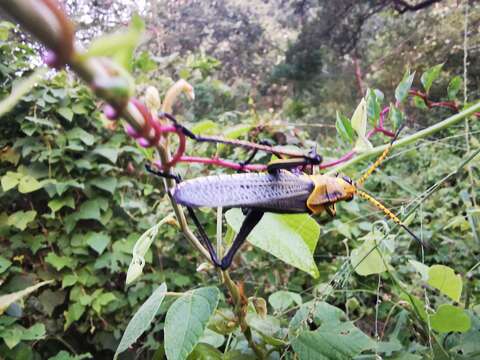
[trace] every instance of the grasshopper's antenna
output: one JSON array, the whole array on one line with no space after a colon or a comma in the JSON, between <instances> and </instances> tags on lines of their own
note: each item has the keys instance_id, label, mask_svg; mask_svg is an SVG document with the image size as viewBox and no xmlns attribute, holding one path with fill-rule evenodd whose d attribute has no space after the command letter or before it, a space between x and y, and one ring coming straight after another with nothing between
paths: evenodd
<instances>
[{"instance_id":1,"label":"grasshopper's antenna","mask_svg":"<svg viewBox=\"0 0 480 360\"><path fill-rule=\"evenodd\" d=\"M391 142L380 156L375 162L356 182L357 185L362 185L366 180L380 165L385 159L390 151L394 143L398 137L401 130L402 130L403 126L399 128Z\"/></svg>"},{"instance_id":2,"label":"grasshopper's antenna","mask_svg":"<svg viewBox=\"0 0 480 360\"><path fill-rule=\"evenodd\" d=\"M386 216L394 222L400 226L417 241L420 245L424 247L424 243L389 209L369 194L361 190L357 190L357 194L362 198L368 201L374 205L374 206L383 211Z\"/></svg>"}]
</instances>

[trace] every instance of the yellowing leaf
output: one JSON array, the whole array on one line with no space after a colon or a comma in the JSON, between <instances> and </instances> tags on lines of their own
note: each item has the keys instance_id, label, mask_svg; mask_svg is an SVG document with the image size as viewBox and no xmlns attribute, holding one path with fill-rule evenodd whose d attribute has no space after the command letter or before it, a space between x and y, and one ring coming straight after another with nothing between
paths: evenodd
<instances>
[{"instance_id":1,"label":"yellowing leaf","mask_svg":"<svg viewBox=\"0 0 480 360\"><path fill-rule=\"evenodd\" d=\"M24 175L20 180L18 187L19 192L22 193L28 193L33 192L41 188L42 188L42 184L36 180L36 179L29 175Z\"/></svg>"},{"instance_id":2,"label":"yellowing leaf","mask_svg":"<svg viewBox=\"0 0 480 360\"><path fill-rule=\"evenodd\" d=\"M433 287L439 290L440 292L449 297L453 300L458 302L460 299L463 284L460 275L456 275L453 269L449 267L442 265L434 265L430 267L428 274L428 284Z\"/></svg>"},{"instance_id":3,"label":"yellowing leaf","mask_svg":"<svg viewBox=\"0 0 480 360\"><path fill-rule=\"evenodd\" d=\"M1 183L3 191L6 192L11 189L16 187L20 181L20 180L22 176L20 173L12 172L8 171L1 179Z\"/></svg>"},{"instance_id":4,"label":"yellowing leaf","mask_svg":"<svg viewBox=\"0 0 480 360\"><path fill-rule=\"evenodd\" d=\"M34 220L37 214L36 211L33 210L29 211L19 211L14 213L8 217L7 225L13 226L23 231L27 226L28 224Z\"/></svg>"},{"instance_id":5,"label":"yellowing leaf","mask_svg":"<svg viewBox=\"0 0 480 360\"><path fill-rule=\"evenodd\" d=\"M366 134L367 118L366 103L364 98L362 98L362 99L358 105L352 116L351 121L351 125L359 137L365 137Z\"/></svg>"}]
</instances>

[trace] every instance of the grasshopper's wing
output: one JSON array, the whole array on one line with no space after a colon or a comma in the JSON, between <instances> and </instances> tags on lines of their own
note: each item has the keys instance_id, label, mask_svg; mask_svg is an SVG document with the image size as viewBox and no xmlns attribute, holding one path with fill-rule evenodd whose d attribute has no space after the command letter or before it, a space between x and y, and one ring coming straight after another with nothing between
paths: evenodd
<instances>
[{"instance_id":1,"label":"grasshopper's wing","mask_svg":"<svg viewBox=\"0 0 480 360\"><path fill-rule=\"evenodd\" d=\"M177 202L183 205L194 207L234 207L262 209L266 211L290 213L307 211L306 206L306 201L314 187L313 182L306 175L296 175L286 171L281 171L277 174L241 174L210 176L186 181L181 183L172 191L172 195Z\"/></svg>"}]
</instances>

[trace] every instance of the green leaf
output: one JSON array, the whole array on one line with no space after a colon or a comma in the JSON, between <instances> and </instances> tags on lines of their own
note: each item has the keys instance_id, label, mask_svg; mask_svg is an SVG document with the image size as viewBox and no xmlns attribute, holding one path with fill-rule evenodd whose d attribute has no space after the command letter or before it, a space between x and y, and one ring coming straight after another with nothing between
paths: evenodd
<instances>
[{"instance_id":1,"label":"green leaf","mask_svg":"<svg viewBox=\"0 0 480 360\"><path fill-rule=\"evenodd\" d=\"M247 316L247 324L254 330L260 334L265 342L270 345L276 346L287 345L287 343L283 340L284 334L280 325L280 320L273 316L268 315L262 316L255 313L248 313Z\"/></svg>"},{"instance_id":2,"label":"green leaf","mask_svg":"<svg viewBox=\"0 0 480 360\"><path fill-rule=\"evenodd\" d=\"M18 187L18 191L21 193L28 193L33 192L43 187L43 185L30 175L24 175L20 180Z\"/></svg>"},{"instance_id":3,"label":"green leaf","mask_svg":"<svg viewBox=\"0 0 480 360\"><path fill-rule=\"evenodd\" d=\"M69 195L68 195L58 198L54 198L54 199L48 202L48 207L53 211L51 212L56 212L66 206L74 210L75 206L75 205L73 196Z\"/></svg>"},{"instance_id":4,"label":"green leaf","mask_svg":"<svg viewBox=\"0 0 480 360\"><path fill-rule=\"evenodd\" d=\"M367 101L367 118L370 123L374 126L376 126L379 120L381 111L381 102L383 98L383 94L378 90L374 90L368 89L366 97ZM379 93L379 97L377 97L377 93Z\"/></svg>"},{"instance_id":5,"label":"green leaf","mask_svg":"<svg viewBox=\"0 0 480 360\"><path fill-rule=\"evenodd\" d=\"M434 66L428 69L423 73L421 77L421 81L426 92L427 93L428 93L434 81L437 79L441 72L442 68L444 64L443 63Z\"/></svg>"},{"instance_id":6,"label":"green leaf","mask_svg":"<svg viewBox=\"0 0 480 360\"><path fill-rule=\"evenodd\" d=\"M6 257L0 256L0 274L1 274L7 270L12 264L12 262L5 258Z\"/></svg>"},{"instance_id":7,"label":"green leaf","mask_svg":"<svg viewBox=\"0 0 480 360\"><path fill-rule=\"evenodd\" d=\"M449 100L453 100L456 98L459 91L461 87L463 81L462 77L458 76L454 76L449 83L447 90Z\"/></svg>"},{"instance_id":8,"label":"green leaf","mask_svg":"<svg viewBox=\"0 0 480 360\"><path fill-rule=\"evenodd\" d=\"M413 98L413 102L415 107L424 110L428 110L428 106L426 105L424 99L419 96L414 96Z\"/></svg>"},{"instance_id":9,"label":"green leaf","mask_svg":"<svg viewBox=\"0 0 480 360\"><path fill-rule=\"evenodd\" d=\"M393 125L393 130L397 130L403 125L404 121L404 113L398 108L392 104L390 104L390 111L389 116L391 121Z\"/></svg>"},{"instance_id":10,"label":"green leaf","mask_svg":"<svg viewBox=\"0 0 480 360\"><path fill-rule=\"evenodd\" d=\"M411 307L413 312L417 314L426 324L428 320L428 315L426 311L426 307L424 302L415 296L413 295L409 295L405 293L402 293L401 298L410 304Z\"/></svg>"},{"instance_id":11,"label":"green leaf","mask_svg":"<svg viewBox=\"0 0 480 360\"><path fill-rule=\"evenodd\" d=\"M16 187L19 183L23 175L19 173L13 172L8 171L1 179L1 183L3 191L6 192L11 189Z\"/></svg>"},{"instance_id":12,"label":"green leaf","mask_svg":"<svg viewBox=\"0 0 480 360\"><path fill-rule=\"evenodd\" d=\"M471 322L470 318L466 312L462 309L449 304L441 304L438 308L434 315L430 315L430 324L432 328L436 331L441 333L458 332L463 333L468 331L471 326Z\"/></svg>"},{"instance_id":13,"label":"green leaf","mask_svg":"<svg viewBox=\"0 0 480 360\"><path fill-rule=\"evenodd\" d=\"M335 324L347 321L347 317L344 311L326 302L315 300L303 304L290 321L288 330L290 339L294 339L303 331L310 330L309 323L312 319L316 325L331 324Z\"/></svg>"},{"instance_id":14,"label":"green leaf","mask_svg":"<svg viewBox=\"0 0 480 360\"><path fill-rule=\"evenodd\" d=\"M85 144L85 145L90 146L94 144L94 140L95 140L94 136L90 134L83 129L79 127L76 127L72 129L68 131L67 130L66 136L68 140L79 140Z\"/></svg>"},{"instance_id":15,"label":"green leaf","mask_svg":"<svg viewBox=\"0 0 480 360\"><path fill-rule=\"evenodd\" d=\"M100 146L102 147L98 147L92 152L106 158L114 164L116 163L118 157L119 151L120 150L113 148Z\"/></svg>"},{"instance_id":16,"label":"green leaf","mask_svg":"<svg viewBox=\"0 0 480 360\"><path fill-rule=\"evenodd\" d=\"M7 224L11 226L13 226L21 230L25 230L28 224L30 223L36 218L37 212L33 210L32 210L24 212L25 211L19 211L14 213L8 217Z\"/></svg>"},{"instance_id":17,"label":"green leaf","mask_svg":"<svg viewBox=\"0 0 480 360\"><path fill-rule=\"evenodd\" d=\"M339 112L337 110L336 115L336 128L337 132L341 138L345 141L349 143L353 143L354 137L354 131L352 127L349 119Z\"/></svg>"},{"instance_id":18,"label":"green leaf","mask_svg":"<svg viewBox=\"0 0 480 360\"><path fill-rule=\"evenodd\" d=\"M197 135L204 134L212 134L216 132L218 128L218 127L217 123L211 120L204 120L197 123L190 129L193 133Z\"/></svg>"},{"instance_id":19,"label":"green leaf","mask_svg":"<svg viewBox=\"0 0 480 360\"><path fill-rule=\"evenodd\" d=\"M13 87L10 95L4 99L0 100L0 118L4 115L9 112L14 108L16 104L20 102L23 97L28 93L40 82L42 77L47 71L47 67L41 67L32 74L23 80L15 84Z\"/></svg>"},{"instance_id":20,"label":"green leaf","mask_svg":"<svg viewBox=\"0 0 480 360\"><path fill-rule=\"evenodd\" d=\"M275 311L283 311L287 309L293 305L302 305L302 297L298 294L293 292L280 290L270 295L268 299L269 303L273 307Z\"/></svg>"},{"instance_id":21,"label":"green leaf","mask_svg":"<svg viewBox=\"0 0 480 360\"><path fill-rule=\"evenodd\" d=\"M175 301L169 309L166 316L164 329L165 351L166 355L169 360L181 360L186 359L199 341L204 332L209 319L217 307L220 295L218 289L214 287L205 287L190 291Z\"/></svg>"},{"instance_id":22,"label":"green leaf","mask_svg":"<svg viewBox=\"0 0 480 360\"><path fill-rule=\"evenodd\" d=\"M360 275L365 276L373 274L378 274L386 271L387 269L385 265L389 263L390 259L389 255L382 253L377 243L377 239L370 237L359 247L355 249L351 252L350 260L355 272Z\"/></svg>"},{"instance_id":23,"label":"green leaf","mask_svg":"<svg viewBox=\"0 0 480 360\"><path fill-rule=\"evenodd\" d=\"M106 210L106 208L102 206L104 205L104 204L97 198L96 200L94 199L86 201L81 205L77 213L76 212L77 218L78 219L90 219L99 220L101 216L100 210ZM108 202L107 205L108 207Z\"/></svg>"},{"instance_id":24,"label":"green leaf","mask_svg":"<svg viewBox=\"0 0 480 360\"><path fill-rule=\"evenodd\" d=\"M73 111L69 108L65 107L61 107L56 110L60 115L68 121L71 122L73 118L74 114Z\"/></svg>"},{"instance_id":25,"label":"green leaf","mask_svg":"<svg viewBox=\"0 0 480 360\"><path fill-rule=\"evenodd\" d=\"M87 243L88 245L100 255L102 254L107 247L111 240L110 236L108 234L104 233L98 233L92 232L88 234Z\"/></svg>"},{"instance_id":26,"label":"green leaf","mask_svg":"<svg viewBox=\"0 0 480 360\"><path fill-rule=\"evenodd\" d=\"M350 322L345 323L329 324L325 324L315 331L307 331L302 333L292 341L292 346L296 354L298 354L300 360L348 360L352 359L358 355L363 351L374 348L374 343L370 338L357 328Z\"/></svg>"},{"instance_id":27,"label":"green leaf","mask_svg":"<svg viewBox=\"0 0 480 360\"><path fill-rule=\"evenodd\" d=\"M408 261L415 269L421 276L423 281L427 281L428 280L428 276L429 268L428 266L415 260L408 260Z\"/></svg>"},{"instance_id":28,"label":"green leaf","mask_svg":"<svg viewBox=\"0 0 480 360\"><path fill-rule=\"evenodd\" d=\"M397 87L395 91L395 97L397 101L397 102L401 103L405 100L412 85L415 73L415 72L411 74L407 71L404 76L402 80Z\"/></svg>"},{"instance_id":29,"label":"green leaf","mask_svg":"<svg viewBox=\"0 0 480 360\"><path fill-rule=\"evenodd\" d=\"M51 265L58 271L59 271L66 267L71 269L73 270L75 269L76 261L72 258L65 256L59 256L54 253L55 252L51 252L45 257L45 261Z\"/></svg>"},{"instance_id":30,"label":"green leaf","mask_svg":"<svg viewBox=\"0 0 480 360\"><path fill-rule=\"evenodd\" d=\"M111 292L107 292L95 297L92 304L92 308L99 314L101 313L102 306L103 307L107 305L111 302L117 299L117 297Z\"/></svg>"},{"instance_id":31,"label":"green leaf","mask_svg":"<svg viewBox=\"0 0 480 360\"><path fill-rule=\"evenodd\" d=\"M268 252L286 263L306 272L316 279L319 275L318 270L313 257L313 252L316 246L319 236L320 228L316 221L306 214L285 215L266 213L262 219L248 237L248 241L255 246L263 250ZM224 214L228 224L238 233L244 217L240 209L231 209Z\"/></svg>"},{"instance_id":32,"label":"green leaf","mask_svg":"<svg viewBox=\"0 0 480 360\"><path fill-rule=\"evenodd\" d=\"M117 359L118 355L127 349L136 342L136 341L149 327L160 307L166 294L167 288L166 284L163 283L158 287L142 305L135 314L127 326L121 340L115 353L114 359Z\"/></svg>"},{"instance_id":33,"label":"green leaf","mask_svg":"<svg viewBox=\"0 0 480 360\"><path fill-rule=\"evenodd\" d=\"M78 276L75 274L67 274L69 275L65 275L62 280L62 288L64 288L72 286L78 282Z\"/></svg>"},{"instance_id":34,"label":"green leaf","mask_svg":"<svg viewBox=\"0 0 480 360\"><path fill-rule=\"evenodd\" d=\"M29 328L24 328L23 326L15 325L5 330L0 332L0 337L10 349L14 347L21 341L30 341L39 340L43 338L46 334L46 329L44 324L37 323Z\"/></svg>"},{"instance_id":35,"label":"green leaf","mask_svg":"<svg viewBox=\"0 0 480 360\"><path fill-rule=\"evenodd\" d=\"M60 305L64 303L66 295L65 291L53 290L48 289L43 291L38 298L42 306L45 313L50 317L51 317L55 308Z\"/></svg>"},{"instance_id":36,"label":"green leaf","mask_svg":"<svg viewBox=\"0 0 480 360\"><path fill-rule=\"evenodd\" d=\"M252 126L250 125L239 124L232 127L230 127L224 130L223 133L226 138L232 139L236 139L243 136L246 136L248 133L252 128Z\"/></svg>"},{"instance_id":37,"label":"green leaf","mask_svg":"<svg viewBox=\"0 0 480 360\"><path fill-rule=\"evenodd\" d=\"M223 360L225 359L222 352L221 352L214 347L212 345L203 343L198 343L195 347L191 354L188 356L187 360Z\"/></svg>"},{"instance_id":38,"label":"green leaf","mask_svg":"<svg viewBox=\"0 0 480 360\"><path fill-rule=\"evenodd\" d=\"M172 214L169 214L161 220L155 225L142 234L135 244L132 250L132 259L127 272L126 279L126 283L127 285L131 283L141 275L145 264L145 256L150 247L157 235L159 228L164 224L175 219Z\"/></svg>"},{"instance_id":39,"label":"green leaf","mask_svg":"<svg viewBox=\"0 0 480 360\"><path fill-rule=\"evenodd\" d=\"M110 57L114 58L116 62L128 70L131 69L134 50L140 42L144 29L144 24L140 17L136 15L133 15L131 23L127 31L110 34L95 39L91 44L85 55L87 57Z\"/></svg>"},{"instance_id":40,"label":"green leaf","mask_svg":"<svg viewBox=\"0 0 480 360\"><path fill-rule=\"evenodd\" d=\"M77 302L73 303L71 303L67 311L64 312L65 321L64 328L65 331L69 328L72 323L80 319L85 311L86 310L85 306L84 306Z\"/></svg>"},{"instance_id":41,"label":"green leaf","mask_svg":"<svg viewBox=\"0 0 480 360\"><path fill-rule=\"evenodd\" d=\"M453 269L449 267L442 265L434 265L430 267L428 274L428 284L433 287L437 289L442 293L457 302L460 300L463 285L462 280L460 275L456 275Z\"/></svg>"},{"instance_id":42,"label":"green leaf","mask_svg":"<svg viewBox=\"0 0 480 360\"><path fill-rule=\"evenodd\" d=\"M222 346L225 340L224 336L208 328L206 328L203 335L202 336L199 341L199 343L209 344L210 345L216 348L218 348Z\"/></svg>"},{"instance_id":43,"label":"green leaf","mask_svg":"<svg viewBox=\"0 0 480 360\"><path fill-rule=\"evenodd\" d=\"M31 293L35 291L39 288L51 283L55 282L52 280L48 280L50 281L44 281L35 285L26 288L20 291L0 296L0 315L3 314L6 309L13 303L23 298Z\"/></svg>"},{"instance_id":44,"label":"green leaf","mask_svg":"<svg viewBox=\"0 0 480 360\"><path fill-rule=\"evenodd\" d=\"M96 177L90 181L90 184L96 187L106 191L112 194L113 194L117 186L118 180L114 177Z\"/></svg>"}]
</instances>

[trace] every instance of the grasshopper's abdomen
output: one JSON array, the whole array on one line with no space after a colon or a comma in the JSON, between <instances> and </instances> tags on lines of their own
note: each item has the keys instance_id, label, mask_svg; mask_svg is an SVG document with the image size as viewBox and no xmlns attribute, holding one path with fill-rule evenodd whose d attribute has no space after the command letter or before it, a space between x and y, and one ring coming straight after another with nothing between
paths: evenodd
<instances>
[{"instance_id":1,"label":"grasshopper's abdomen","mask_svg":"<svg viewBox=\"0 0 480 360\"><path fill-rule=\"evenodd\" d=\"M299 213L308 211L306 204L308 197L313 190L315 184L305 175L298 175L285 171L281 171L276 174L254 174L248 173L240 174L209 176L185 181L176 186L172 191L172 195L179 204L194 207L235 207L261 209L266 211L282 213Z\"/></svg>"}]
</instances>

